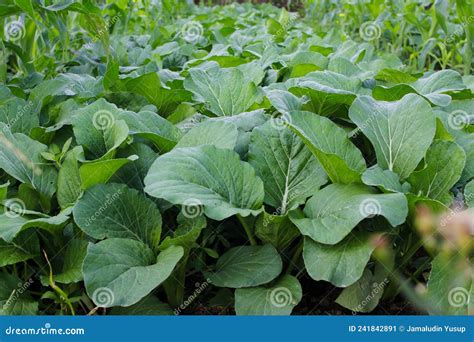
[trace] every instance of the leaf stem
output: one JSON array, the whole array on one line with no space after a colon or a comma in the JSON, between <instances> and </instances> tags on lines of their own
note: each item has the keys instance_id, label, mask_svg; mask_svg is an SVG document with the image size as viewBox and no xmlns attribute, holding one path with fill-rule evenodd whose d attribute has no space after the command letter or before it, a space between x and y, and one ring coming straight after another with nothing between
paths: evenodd
<instances>
[{"instance_id":1,"label":"leaf stem","mask_svg":"<svg viewBox=\"0 0 474 342\"><path fill-rule=\"evenodd\" d=\"M243 227L252 246L256 246L257 244L257 242L254 237L251 229L245 220L246 219L239 214L237 214L237 217L239 221Z\"/></svg>"}]
</instances>

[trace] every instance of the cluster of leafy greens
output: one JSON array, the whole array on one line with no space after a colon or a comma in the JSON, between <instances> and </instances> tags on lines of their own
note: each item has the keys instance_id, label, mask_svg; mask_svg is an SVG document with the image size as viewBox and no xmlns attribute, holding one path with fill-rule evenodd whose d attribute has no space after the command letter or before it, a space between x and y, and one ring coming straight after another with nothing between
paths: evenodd
<instances>
[{"instance_id":1,"label":"cluster of leafy greens","mask_svg":"<svg viewBox=\"0 0 474 342\"><path fill-rule=\"evenodd\" d=\"M466 314L473 303L453 306L447 292L454 287L473 296L473 279L450 265L445 253L430 253L414 223L418 207L442 214L457 202L473 207L474 185L474 80L469 67L464 74L426 57L415 72L411 57L397 49L387 50L399 42L385 33L374 42L328 26L315 28L296 14L268 5L234 4L222 7L191 7L180 1L110 1L101 9L92 2L16 0L0 7L4 29L0 52L0 165L0 314L170 314L200 306L205 309L231 307L240 315L289 315L301 301L313 302L303 290L327 281L339 294L335 302L352 311L371 312L383 297L388 302L406 288L401 281L428 283L428 291L416 301L434 298L424 309L434 313ZM433 31L440 37L459 23L448 7L437 6L432 17ZM458 1L458 9L468 16L474 13L467 2ZM466 24L464 32L455 37L470 44L470 25ZM401 31L402 46L419 46L419 41L405 40ZM346 13L356 13L357 4L347 4ZM405 28L414 23L405 18L399 20ZM418 11L432 11L408 1ZM432 62L430 69L422 70L428 59Z\"/></svg>"}]
</instances>

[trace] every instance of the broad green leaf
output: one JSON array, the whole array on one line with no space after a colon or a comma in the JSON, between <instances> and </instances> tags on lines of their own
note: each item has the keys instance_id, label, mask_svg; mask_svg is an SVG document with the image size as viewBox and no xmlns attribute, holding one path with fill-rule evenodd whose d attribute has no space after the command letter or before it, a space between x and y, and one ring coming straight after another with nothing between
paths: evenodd
<instances>
[{"instance_id":1,"label":"broad green leaf","mask_svg":"<svg viewBox=\"0 0 474 342\"><path fill-rule=\"evenodd\" d=\"M336 115L346 113L348 108L357 96L362 84L359 79L349 77L329 71L319 71L308 74L304 77L297 79L288 81L287 85L290 92L300 97L305 96L310 99L307 103L303 105L302 109L313 112L317 114L325 116Z\"/></svg>"},{"instance_id":2,"label":"broad green leaf","mask_svg":"<svg viewBox=\"0 0 474 342\"><path fill-rule=\"evenodd\" d=\"M346 308L355 312L370 312L376 308L384 293L384 291L389 282L387 276L387 272L384 268L384 266L376 267L373 274L370 269L366 268L363 273L362 277L355 283L345 288L337 298L335 302Z\"/></svg>"},{"instance_id":3,"label":"broad green leaf","mask_svg":"<svg viewBox=\"0 0 474 342\"><path fill-rule=\"evenodd\" d=\"M205 105L206 109L218 116L231 116L239 114L250 108L259 98L259 94L254 83L250 81L246 81L243 72L236 68L229 68L221 69L216 62L210 62L189 70L189 77L185 79L184 84L185 88L193 93L194 100Z\"/></svg>"},{"instance_id":4,"label":"broad green leaf","mask_svg":"<svg viewBox=\"0 0 474 342\"><path fill-rule=\"evenodd\" d=\"M268 287L263 286L252 288L246 288L236 289L235 294L235 309L237 315L290 315L293 309L300 301L302 297L302 290L298 279L290 275L285 275L278 279L272 286Z\"/></svg>"},{"instance_id":5,"label":"broad green leaf","mask_svg":"<svg viewBox=\"0 0 474 342\"><path fill-rule=\"evenodd\" d=\"M419 171L415 171L407 180L412 184L412 193L434 199L449 205L452 200L452 195L448 192L456 183L460 178L465 165L466 155L464 151L460 146L453 142L436 140L428 150L425 159L425 167Z\"/></svg>"},{"instance_id":6,"label":"broad green leaf","mask_svg":"<svg viewBox=\"0 0 474 342\"><path fill-rule=\"evenodd\" d=\"M430 75L426 75L412 83L402 83L387 87L383 86L376 86L373 91L373 97L378 100L391 101L401 100L406 94L414 93L422 96L432 103L437 106L447 106L451 102L451 98L450 94L466 88L463 83L461 75L456 70L441 70Z\"/></svg>"},{"instance_id":7,"label":"broad green leaf","mask_svg":"<svg viewBox=\"0 0 474 342\"><path fill-rule=\"evenodd\" d=\"M32 128L39 126L39 117L35 109L33 102L31 101L28 102L22 99L14 97L7 101L0 104L0 121L6 124L10 129L12 133L22 133L28 136Z\"/></svg>"},{"instance_id":8,"label":"broad green leaf","mask_svg":"<svg viewBox=\"0 0 474 342\"><path fill-rule=\"evenodd\" d=\"M154 202L140 194L137 190L128 188L125 184L113 184L97 185L86 191L84 195L75 206L73 210L75 220L79 227L86 233L95 239L114 238L126 238L140 241L154 249L158 244L160 239L162 222L161 215Z\"/></svg>"},{"instance_id":9,"label":"broad green leaf","mask_svg":"<svg viewBox=\"0 0 474 342\"><path fill-rule=\"evenodd\" d=\"M371 188L364 185L349 184L349 185L331 184L314 195L306 204L304 211L305 217L301 218L295 215L290 215L291 220L299 229L302 234L311 238L316 241L326 244L335 244L339 242L352 231L355 226L364 219L373 217L377 215L384 216L392 226L398 226L404 222L408 213L408 207L405 195L400 193L379 194Z\"/></svg>"},{"instance_id":10,"label":"broad green leaf","mask_svg":"<svg viewBox=\"0 0 474 342\"><path fill-rule=\"evenodd\" d=\"M172 246L155 257L151 249L141 242L136 240L112 238L100 242L96 244L89 244L86 257L83 266L84 281L88 294L97 306L103 307L124 306L130 306L138 302L167 279L183 255L183 248Z\"/></svg>"},{"instance_id":11,"label":"broad green leaf","mask_svg":"<svg viewBox=\"0 0 474 342\"><path fill-rule=\"evenodd\" d=\"M84 161L79 168L79 172L81 181L81 188L85 190L95 185L100 184L107 183L117 171L125 165L136 160L138 158L136 155L132 155L127 158L120 158L104 160Z\"/></svg>"},{"instance_id":12,"label":"broad green leaf","mask_svg":"<svg viewBox=\"0 0 474 342\"><path fill-rule=\"evenodd\" d=\"M430 314L459 315L469 315L470 297L473 295L472 290L473 282L472 273L459 271L461 270L467 270L472 266L467 258L464 258L460 253L455 255L445 252L438 255L432 260L432 266L427 286L426 298L428 301Z\"/></svg>"},{"instance_id":13,"label":"broad green leaf","mask_svg":"<svg viewBox=\"0 0 474 342\"><path fill-rule=\"evenodd\" d=\"M264 211L257 219L255 223L255 233L257 237L263 241L272 245L278 250L282 250L290 245L290 244L295 238L299 236L299 231L287 215L281 215L277 212L270 214Z\"/></svg>"},{"instance_id":14,"label":"broad green leaf","mask_svg":"<svg viewBox=\"0 0 474 342\"><path fill-rule=\"evenodd\" d=\"M121 111L114 105L101 98L95 102L85 107L76 110L72 122L75 137L78 144L81 145L90 152L94 159L100 158L107 159L114 156L115 151L125 140L128 137L129 129L125 121L118 119L118 114Z\"/></svg>"},{"instance_id":15,"label":"broad green leaf","mask_svg":"<svg viewBox=\"0 0 474 342\"><path fill-rule=\"evenodd\" d=\"M169 316L173 315L173 310L166 304L161 302L156 296L152 295L148 295L137 303L131 306L127 307L117 307L113 308L110 312L111 315L141 316L150 316L165 315Z\"/></svg>"},{"instance_id":16,"label":"broad green leaf","mask_svg":"<svg viewBox=\"0 0 474 342\"><path fill-rule=\"evenodd\" d=\"M11 265L32 259L40 254L39 246L39 242L35 232L33 231L27 231L20 234L10 243L5 242L4 240L0 239L0 267Z\"/></svg>"},{"instance_id":17,"label":"broad green leaf","mask_svg":"<svg viewBox=\"0 0 474 342\"><path fill-rule=\"evenodd\" d=\"M56 190L57 172L54 166L49 164L42 158L41 153L48 151L46 146L20 133L12 134L8 127L4 124L0 122L0 168L16 179L22 182L30 185L40 194L48 199L52 197Z\"/></svg>"},{"instance_id":18,"label":"broad green leaf","mask_svg":"<svg viewBox=\"0 0 474 342\"><path fill-rule=\"evenodd\" d=\"M27 216L22 216L11 211L8 211L4 214L0 214L0 238L10 243L22 231L31 228L39 228L48 231L52 233L60 231L69 221L70 210L66 210L56 216L37 218L33 219Z\"/></svg>"},{"instance_id":19,"label":"broad green leaf","mask_svg":"<svg viewBox=\"0 0 474 342\"><path fill-rule=\"evenodd\" d=\"M248 159L250 164L254 167L258 176L263 180L265 191L265 203L279 210L279 214L283 215L305 202L306 199L318 191L321 186L327 182L327 177L319 162L300 138L286 127L277 127L271 120L267 123L254 129L252 133Z\"/></svg>"},{"instance_id":20,"label":"broad green leaf","mask_svg":"<svg viewBox=\"0 0 474 342\"><path fill-rule=\"evenodd\" d=\"M292 111L296 111L301 110L304 103L302 99L287 91L283 90L276 89L266 90L266 95L268 99L276 110L281 113L288 113Z\"/></svg>"},{"instance_id":21,"label":"broad green leaf","mask_svg":"<svg viewBox=\"0 0 474 342\"><path fill-rule=\"evenodd\" d=\"M219 148L234 149L236 145L238 136L238 129L233 123L222 121L207 120L199 124L186 133L177 144L175 148L190 147L194 147L204 145L213 145Z\"/></svg>"},{"instance_id":22,"label":"broad green leaf","mask_svg":"<svg viewBox=\"0 0 474 342\"><path fill-rule=\"evenodd\" d=\"M212 219L221 220L236 214L244 216L255 215L261 211L264 194L262 181L256 176L253 168L248 164L240 160L236 153L227 149L221 149L208 145L203 146L176 149L158 158L151 167L145 179L145 191L151 196L164 199L174 204L187 205L203 205L205 214Z\"/></svg>"},{"instance_id":23,"label":"broad green leaf","mask_svg":"<svg viewBox=\"0 0 474 342\"><path fill-rule=\"evenodd\" d=\"M60 169L59 169L57 185L58 188L57 193L57 200L62 209L74 204L80 196L82 192L82 183L79 169L78 160L83 154L83 150L81 146L77 146L67 153L62 164Z\"/></svg>"},{"instance_id":24,"label":"broad green leaf","mask_svg":"<svg viewBox=\"0 0 474 342\"><path fill-rule=\"evenodd\" d=\"M362 179L363 183L370 186L374 186L379 187L382 191L387 192L398 192L405 193L410 190L410 184L407 183L401 184L399 176L395 172L388 170L384 170L377 165L376 165L366 170L363 174Z\"/></svg>"},{"instance_id":25,"label":"broad green leaf","mask_svg":"<svg viewBox=\"0 0 474 342\"><path fill-rule=\"evenodd\" d=\"M324 280L329 282L338 287L346 287L356 282L362 275L365 267L370 258L375 246L370 240L370 236L364 233L353 233L342 241L336 245L328 245L319 243L314 241L309 238L305 238L303 254L305 265L309 275L315 280Z\"/></svg>"},{"instance_id":26,"label":"broad green leaf","mask_svg":"<svg viewBox=\"0 0 474 342\"><path fill-rule=\"evenodd\" d=\"M54 282L65 284L77 283L83 280L82 268L83 262L87 252L88 243L86 240L78 239L73 239L67 242L67 246L62 257L63 258L62 262L61 267L58 267L59 271L53 275ZM44 285L49 285L49 276L42 276L41 280Z\"/></svg>"},{"instance_id":27,"label":"broad green leaf","mask_svg":"<svg viewBox=\"0 0 474 342\"><path fill-rule=\"evenodd\" d=\"M267 244L263 246L245 246L233 247L220 257L217 263L215 272L211 273L206 273L206 276L213 285L221 287L240 288L257 286L268 283L277 277L282 272L282 261L276 249L272 246Z\"/></svg>"},{"instance_id":28,"label":"broad green leaf","mask_svg":"<svg viewBox=\"0 0 474 342\"><path fill-rule=\"evenodd\" d=\"M378 164L381 168L393 171L399 175L402 180L406 179L414 170L425 154L433 139L436 128L436 121L429 103L418 95L408 94L398 101L394 102L383 102L375 101L371 97L363 96L355 100L349 111L349 116L368 138L375 149Z\"/></svg>"},{"instance_id":29,"label":"broad green leaf","mask_svg":"<svg viewBox=\"0 0 474 342\"><path fill-rule=\"evenodd\" d=\"M156 106L160 115L166 117L172 113L182 102L191 102L191 93L183 89L176 89L163 87L161 83L159 75L155 72L151 73L145 74L135 78L127 78L122 80L122 87L126 90L142 96L150 103Z\"/></svg>"},{"instance_id":30,"label":"broad green leaf","mask_svg":"<svg viewBox=\"0 0 474 342\"><path fill-rule=\"evenodd\" d=\"M29 294L27 290L31 287L33 280L31 279L24 281L13 275L3 272L0 275L0 316L25 315L36 315L38 312L38 302L33 299Z\"/></svg>"},{"instance_id":31,"label":"broad green leaf","mask_svg":"<svg viewBox=\"0 0 474 342\"><path fill-rule=\"evenodd\" d=\"M137 155L139 158L131 162L126 164L115 173L110 180L110 182L123 183L142 192L144 188L144 179L150 167L157 157L158 155L152 148L147 145L140 143L134 143L124 148L120 149L117 153L116 157L128 157L132 155Z\"/></svg>"},{"instance_id":32,"label":"broad green leaf","mask_svg":"<svg viewBox=\"0 0 474 342\"><path fill-rule=\"evenodd\" d=\"M360 176L364 171L366 167L364 159L361 152L350 142L345 131L330 120L315 114L308 112L293 111L289 117L288 124L291 130L299 136L318 159L329 177L335 183L351 183L360 181Z\"/></svg>"},{"instance_id":33,"label":"broad green leaf","mask_svg":"<svg viewBox=\"0 0 474 342\"><path fill-rule=\"evenodd\" d=\"M161 150L166 152L172 149L181 138L181 133L178 128L177 128L167 120L156 114L150 111L141 111L137 113L129 111L122 111L118 114L118 118L125 121L130 130L130 134L139 136L150 140Z\"/></svg>"},{"instance_id":34,"label":"broad green leaf","mask_svg":"<svg viewBox=\"0 0 474 342\"><path fill-rule=\"evenodd\" d=\"M164 250L170 246L182 246L185 250L189 250L195 245L195 241L199 238L202 230L206 227L207 223L206 218L200 214L199 210L197 207L198 211L194 212L184 210L178 215L177 220L179 225L177 229L174 231L172 236L167 236L160 245L160 250Z\"/></svg>"}]
</instances>

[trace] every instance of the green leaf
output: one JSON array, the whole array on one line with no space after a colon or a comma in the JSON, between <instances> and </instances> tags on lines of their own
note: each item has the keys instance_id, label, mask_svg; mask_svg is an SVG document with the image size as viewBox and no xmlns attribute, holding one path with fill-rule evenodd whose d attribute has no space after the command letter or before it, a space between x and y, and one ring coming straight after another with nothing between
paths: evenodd
<instances>
[{"instance_id":1,"label":"green leaf","mask_svg":"<svg viewBox=\"0 0 474 342\"><path fill-rule=\"evenodd\" d=\"M10 129L12 133L21 133L28 135L33 128L39 126L39 117L34 107L33 102L30 101L28 102L22 99L14 97L5 102L0 105L0 121L6 124Z\"/></svg>"},{"instance_id":2,"label":"green leaf","mask_svg":"<svg viewBox=\"0 0 474 342\"><path fill-rule=\"evenodd\" d=\"M264 194L262 181L256 176L253 168L248 164L241 161L236 153L227 149L221 149L207 145L198 147L176 149L158 158L151 167L145 179L145 191L151 196L164 199L174 204L186 205L203 205L205 214L209 217L216 220L222 220L238 213L243 216L256 215L261 211Z\"/></svg>"},{"instance_id":3,"label":"green leaf","mask_svg":"<svg viewBox=\"0 0 474 342\"><path fill-rule=\"evenodd\" d=\"M336 115L346 113L348 108L357 96L362 84L359 79L328 71L317 71L309 74L304 77L297 79L288 81L287 85L290 92L300 97L305 96L310 99L307 103L303 105L302 109L308 111L325 116Z\"/></svg>"},{"instance_id":4,"label":"green leaf","mask_svg":"<svg viewBox=\"0 0 474 342\"><path fill-rule=\"evenodd\" d=\"M407 180L412 184L412 192L419 196L423 196L434 199L449 205L452 200L452 195L448 192L456 183L460 178L465 165L466 155L464 151L460 146L453 142L448 141L436 140L428 150L425 159L426 166L419 171L415 171Z\"/></svg>"},{"instance_id":5,"label":"green leaf","mask_svg":"<svg viewBox=\"0 0 474 342\"><path fill-rule=\"evenodd\" d=\"M301 110L304 103L304 101L288 91L276 89L266 90L266 95L268 99L276 110L281 113L288 113L292 111L296 111Z\"/></svg>"},{"instance_id":6,"label":"green leaf","mask_svg":"<svg viewBox=\"0 0 474 342\"><path fill-rule=\"evenodd\" d=\"M78 160L83 154L83 150L81 146L77 146L67 153L59 171L57 185L58 188L57 195L58 202L62 209L74 204L82 193L82 182L79 170Z\"/></svg>"},{"instance_id":7,"label":"green leaf","mask_svg":"<svg viewBox=\"0 0 474 342\"><path fill-rule=\"evenodd\" d=\"M288 124L292 131L299 136L318 159L333 183L346 183L359 182L361 173L363 173L366 167L364 159L361 152L350 142L345 131L330 120L315 114L308 112L298 112L296 111L291 113Z\"/></svg>"},{"instance_id":8,"label":"green leaf","mask_svg":"<svg viewBox=\"0 0 474 342\"><path fill-rule=\"evenodd\" d=\"M33 231L27 231L20 234L10 243L5 242L4 240L0 239L0 267L11 265L25 261L33 258L39 255L40 252L39 247L39 242L35 232Z\"/></svg>"},{"instance_id":9,"label":"green leaf","mask_svg":"<svg viewBox=\"0 0 474 342\"><path fill-rule=\"evenodd\" d=\"M388 170L384 170L377 165L375 165L364 172L362 176L362 180L364 184L371 186L375 186L379 187L382 191L387 192L398 192L405 193L409 191L411 187L408 183L401 184L400 179L398 175L392 171Z\"/></svg>"},{"instance_id":10,"label":"green leaf","mask_svg":"<svg viewBox=\"0 0 474 342\"><path fill-rule=\"evenodd\" d=\"M96 244L89 244L86 257L84 261L83 270L85 284L88 294L98 307L130 306L138 302L167 279L183 255L182 247L173 246L164 251L156 258L151 249L141 242L136 240L112 238L100 242Z\"/></svg>"},{"instance_id":11,"label":"green leaf","mask_svg":"<svg viewBox=\"0 0 474 342\"><path fill-rule=\"evenodd\" d=\"M257 175L264 181L265 195L265 203L278 209L280 215L284 215L289 211L304 203L306 199L318 191L321 186L327 182L327 177L319 162L299 137L284 126L279 128L271 120L265 124L256 128L252 132L248 158L250 164L255 168Z\"/></svg>"},{"instance_id":12,"label":"green leaf","mask_svg":"<svg viewBox=\"0 0 474 342\"><path fill-rule=\"evenodd\" d=\"M65 210L56 216L31 219L26 216L21 216L12 211L7 212L4 214L0 214L0 238L10 243L22 231L32 228L39 228L48 231L52 233L60 231L69 221L70 210Z\"/></svg>"},{"instance_id":13,"label":"green leaf","mask_svg":"<svg viewBox=\"0 0 474 342\"><path fill-rule=\"evenodd\" d=\"M377 100L394 101L402 99L407 94L414 93L422 96L432 103L437 106L446 106L450 104L451 100L451 96L449 95L457 91L465 89L466 87L463 83L461 75L456 70L441 70L430 75L426 75L412 83L401 83L390 87L376 86L373 91L373 97Z\"/></svg>"},{"instance_id":14,"label":"green leaf","mask_svg":"<svg viewBox=\"0 0 474 342\"><path fill-rule=\"evenodd\" d=\"M104 160L86 161L83 162L79 169L79 171L81 182L81 188L85 190L95 185L100 184L107 183L117 171L125 165L131 162L136 160L138 158L135 154L126 158L121 158Z\"/></svg>"},{"instance_id":15,"label":"green leaf","mask_svg":"<svg viewBox=\"0 0 474 342\"><path fill-rule=\"evenodd\" d=\"M79 227L86 233L95 239L114 238L123 238L134 239L149 245L152 248L156 247L159 243L161 232L161 226L162 222L161 215L154 202L140 194L137 190L128 188L125 184L107 184L105 185L97 185L86 191L84 195L75 206L73 210L75 220Z\"/></svg>"},{"instance_id":16,"label":"green leaf","mask_svg":"<svg viewBox=\"0 0 474 342\"><path fill-rule=\"evenodd\" d=\"M77 283L83 280L82 267L87 251L88 243L86 240L78 239L73 239L67 242L67 246L62 257L63 257L62 264L59 272L54 274L53 278L55 282L65 284ZM41 278L43 284L48 285L49 283L49 277L43 275Z\"/></svg>"},{"instance_id":17,"label":"green leaf","mask_svg":"<svg viewBox=\"0 0 474 342\"><path fill-rule=\"evenodd\" d=\"M236 289L235 294L235 309L237 315L290 315L293 309L300 301L302 297L302 290L298 279L290 275L284 275L270 287L262 287Z\"/></svg>"},{"instance_id":18,"label":"green leaf","mask_svg":"<svg viewBox=\"0 0 474 342\"><path fill-rule=\"evenodd\" d=\"M324 280L329 282L338 287L346 287L356 282L362 275L365 267L375 247L370 240L370 236L364 233L353 233L342 241L336 245L327 245L316 242L308 238L305 238L303 254L305 265L309 275L315 280Z\"/></svg>"},{"instance_id":19,"label":"green leaf","mask_svg":"<svg viewBox=\"0 0 474 342\"><path fill-rule=\"evenodd\" d=\"M205 274L211 283L216 286L223 287L238 288L258 286L269 282L276 278L282 271L282 261L276 249L272 246L267 244L263 246L244 246L234 247L230 249L220 257L217 263L215 272Z\"/></svg>"},{"instance_id":20,"label":"green leaf","mask_svg":"<svg viewBox=\"0 0 474 342\"><path fill-rule=\"evenodd\" d=\"M290 218L303 235L311 237L312 239L321 243L330 244L336 244L349 234L356 225L364 219L373 217L377 215L384 216L392 226L398 226L404 222L408 213L408 207L405 195L400 193L378 194L371 188L364 185L349 184L349 185L331 184L314 195L306 204L304 211L305 217L301 218L294 214L290 214Z\"/></svg>"},{"instance_id":21,"label":"green leaf","mask_svg":"<svg viewBox=\"0 0 474 342\"><path fill-rule=\"evenodd\" d=\"M381 168L396 172L402 180L408 177L414 170L425 154L433 139L436 128L436 121L429 103L418 95L408 94L399 101L393 102L380 102L366 96L359 97L350 108L349 116L368 138L375 149L378 164Z\"/></svg>"},{"instance_id":22,"label":"green leaf","mask_svg":"<svg viewBox=\"0 0 474 342\"><path fill-rule=\"evenodd\" d=\"M130 111L123 111L118 114L118 118L125 121L130 130L130 134L139 136L151 140L161 151L168 151L172 149L181 138L181 133L178 128L177 128L167 120L156 114L150 111L140 111L138 114Z\"/></svg>"},{"instance_id":23,"label":"green leaf","mask_svg":"<svg viewBox=\"0 0 474 342\"><path fill-rule=\"evenodd\" d=\"M472 275L467 272L460 272L460 270L467 270L469 266L470 262L460 254L453 255L449 253L440 253L432 261L432 267L427 286L426 298L430 306L429 310L430 314L437 315L441 314L448 315L468 315L471 303L469 299L472 295L473 282Z\"/></svg>"},{"instance_id":24,"label":"green leaf","mask_svg":"<svg viewBox=\"0 0 474 342\"><path fill-rule=\"evenodd\" d=\"M22 182L30 185L42 195L49 199L52 197L56 190L57 172L54 166L48 163L41 157L41 153L49 150L46 146L20 133L12 134L8 127L4 124L0 122L0 168L16 179Z\"/></svg>"},{"instance_id":25,"label":"green leaf","mask_svg":"<svg viewBox=\"0 0 474 342\"><path fill-rule=\"evenodd\" d=\"M189 211L187 212L182 212L178 215L177 220L179 225L177 229L173 232L173 236L168 236L164 239L159 248L163 250L171 246L182 246L186 250L190 250L194 246L196 241L199 237L203 229L207 226L207 222L205 217L200 214L198 210L193 216Z\"/></svg>"},{"instance_id":26,"label":"green leaf","mask_svg":"<svg viewBox=\"0 0 474 342\"><path fill-rule=\"evenodd\" d=\"M183 102L191 102L191 93L183 89L176 89L163 87L157 72L150 73L134 78L127 78L122 80L122 87L128 91L142 96L150 103L156 106L160 114L165 117L169 115Z\"/></svg>"},{"instance_id":27,"label":"green leaf","mask_svg":"<svg viewBox=\"0 0 474 342\"><path fill-rule=\"evenodd\" d=\"M76 110L72 122L74 133L77 143L82 146L90 152L94 159L100 158L107 159L114 156L115 151L126 139L129 133L129 129L125 121L118 119L118 113L121 111L114 105L101 98L95 102L85 107Z\"/></svg>"},{"instance_id":28,"label":"green leaf","mask_svg":"<svg viewBox=\"0 0 474 342\"><path fill-rule=\"evenodd\" d=\"M0 316L9 315L7 316L18 315L36 315L38 311L38 302L32 299L27 290L33 282L32 278L26 281L23 281L15 276L2 272L0 275Z\"/></svg>"},{"instance_id":29,"label":"green leaf","mask_svg":"<svg viewBox=\"0 0 474 342\"><path fill-rule=\"evenodd\" d=\"M289 218L288 215L279 215L278 211L271 214L264 212L260 215L259 215L255 224L255 233L258 238L265 242L273 245L278 250L282 250L287 247L295 238L299 236L299 231Z\"/></svg>"},{"instance_id":30,"label":"green leaf","mask_svg":"<svg viewBox=\"0 0 474 342\"><path fill-rule=\"evenodd\" d=\"M376 308L384 293L384 291L389 281L387 277L387 272L384 268L384 266L376 267L373 274L370 269L366 268L363 273L362 277L355 283L345 288L337 298L335 302L346 308L355 312L370 312Z\"/></svg>"},{"instance_id":31,"label":"green leaf","mask_svg":"<svg viewBox=\"0 0 474 342\"><path fill-rule=\"evenodd\" d=\"M206 109L218 116L232 116L244 112L258 100L260 96L254 83L245 79L244 73L236 68L229 68L221 69L216 62L209 62L189 70L189 77L185 79L184 84L185 88L193 93L193 97L195 101L205 104Z\"/></svg>"},{"instance_id":32,"label":"green leaf","mask_svg":"<svg viewBox=\"0 0 474 342\"><path fill-rule=\"evenodd\" d=\"M111 315L141 316L150 316L165 315L169 316L173 315L173 311L168 305L161 302L156 296L152 295L148 295L137 303L131 306L127 307L117 307L113 308L110 312Z\"/></svg>"},{"instance_id":33,"label":"green leaf","mask_svg":"<svg viewBox=\"0 0 474 342\"><path fill-rule=\"evenodd\" d=\"M176 146L176 148L189 147L194 147L204 145L213 145L219 148L234 149L236 145L238 136L238 129L233 123L222 121L207 120L195 126L183 136Z\"/></svg>"}]
</instances>

